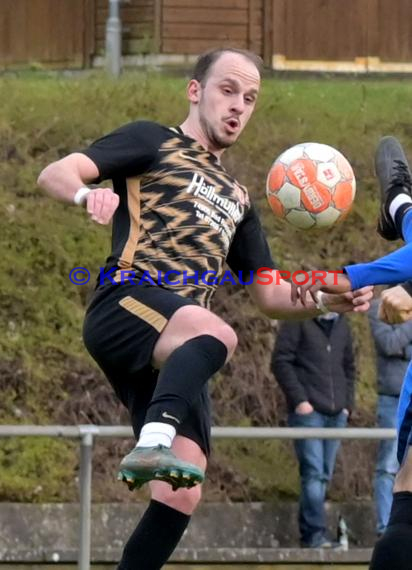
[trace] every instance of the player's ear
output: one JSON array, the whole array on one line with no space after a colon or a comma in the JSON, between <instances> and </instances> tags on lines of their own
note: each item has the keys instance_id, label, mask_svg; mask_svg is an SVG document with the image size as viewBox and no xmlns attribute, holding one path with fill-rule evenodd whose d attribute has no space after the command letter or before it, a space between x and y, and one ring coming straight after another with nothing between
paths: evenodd
<instances>
[{"instance_id":1,"label":"player's ear","mask_svg":"<svg viewBox=\"0 0 412 570\"><path fill-rule=\"evenodd\" d=\"M196 104L200 102L201 85L197 80L193 79L191 79L189 83L187 88L187 92L188 98L191 103Z\"/></svg>"}]
</instances>

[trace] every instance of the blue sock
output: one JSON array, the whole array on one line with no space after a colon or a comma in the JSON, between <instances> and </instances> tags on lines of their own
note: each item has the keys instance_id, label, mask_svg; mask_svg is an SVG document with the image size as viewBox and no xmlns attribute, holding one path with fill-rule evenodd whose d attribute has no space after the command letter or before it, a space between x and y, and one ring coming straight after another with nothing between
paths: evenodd
<instances>
[{"instance_id":1,"label":"blue sock","mask_svg":"<svg viewBox=\"0 0 412 570\"><path fill-rule=\"evenodd\" d=\"M402 222L402 235L405 242L408 243L412 241L412 208L406 211L403 217Z\"/></svg>"}]
</instances>

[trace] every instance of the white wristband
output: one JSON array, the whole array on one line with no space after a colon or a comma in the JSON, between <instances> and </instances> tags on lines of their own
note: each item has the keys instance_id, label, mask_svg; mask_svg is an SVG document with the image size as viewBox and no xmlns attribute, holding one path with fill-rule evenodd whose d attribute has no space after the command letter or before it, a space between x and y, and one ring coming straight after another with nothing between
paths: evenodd
<instances>
[{"instance_id":1,"label":"white wristband","mask_svg":"<svg viewBox=\"0 0 412 570\"><path fill-rule=\"evenodd\" d=\"M86 199L86 196L91 192L90 188L86 187L82 187L77 190L77 191L73 198L74 204L79 205L83 205Z\"/></svg>"},{"instance_id":2,"label":"white wristband","mask_svg":"<svg viewBox=\"0 0 412 570\"><path fill-rule=\"evenodd\" d=\"M321 311L322 314L325 314L330 312L330 309L326 307L326 306L323 301L323 296L324 298L325 293L321 291L319 291L317 292L316 301L316 308Z\"/></svg>"}]
</instances>

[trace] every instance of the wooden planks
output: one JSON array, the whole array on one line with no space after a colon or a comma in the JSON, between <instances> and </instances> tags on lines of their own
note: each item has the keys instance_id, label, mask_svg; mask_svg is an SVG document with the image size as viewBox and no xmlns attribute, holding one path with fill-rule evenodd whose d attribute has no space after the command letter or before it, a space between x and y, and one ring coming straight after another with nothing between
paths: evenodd
<instances>
[{"instance_id":1,"label":"wooden planks","mask_svg":"<svg viewBox=\"0 0 412 570\"><path fill-rule=\"evenodd\" d=\"M270 64L273 54L279 55L286 60L303 62L308 61L342 62L375 59L381 62L412 62L412 0L129 0L121 4L123 55L144 53L195 54L216 47L236 47L250 49L263 56L266 62ZM66 67L82 67L90 65L93 55L104 53L109 0L0 0L0 67L24 64L42 64Z\"/></svg>"},{"instance_id":2,"label":"wooden planks","mask_svg":"<svg viewBox=\"0 0 412 570\"><path fill-rule=\"evenodd\" d=\"M263 20L263 0L214 0L194 2L187 0L164 0L162 8L162 53L180 53L197 54L205 50L217 47L234 47L250 49L261 55L263 42L262 34Z\"/></svg>"},{"instance_id":3,"label":"wooden planks","mask_svg":"<svg viewBox=\"0 0 412 570\"><path fill-rule=\"evenodd\" d=\"M3 68L13 64L41 64L70 67L82 67L87 60L91 47L88 39L93 28L93 3L89 0L33 0L2 0L0 6L0 64Z\"/></svg>"},{"instance_id":4,"label":"wooden planks","mask_svg":"<svg viewBox=\"0 0 412 570\"><path fill-rule=\"evenodd\" d=\"M368 58L376 58L383 62L412 62L412 0L272 0L273 54L280 54L288 60L306 61L310 60L333 61L353 61L358 58L366 62Z\"/></svg>"}]
</instances>

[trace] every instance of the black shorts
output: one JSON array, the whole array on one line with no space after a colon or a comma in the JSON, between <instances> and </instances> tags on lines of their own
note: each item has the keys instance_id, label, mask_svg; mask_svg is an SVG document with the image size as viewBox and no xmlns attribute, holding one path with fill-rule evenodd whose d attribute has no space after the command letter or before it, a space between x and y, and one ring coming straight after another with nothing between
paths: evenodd
<instances>
[{"instance_id":1,"label":"black shorts","mask_svg":"<svg viewBox=\"0 0 412 570\"><path fill-rule=\"evenodd\" d=\"M162 331L171 317L180 307L188 305L199 305L195 300L182 297L166 289L148 284L137 285L129 283L126 284L111 285L97 291L86 313L83 331L83 337L87 349L107 377L116 394L129 411L134 434L138 438L145 419L146 412L156 385L158 373L151 364L154 347ZM210 453L211 410L207 384L192 408L188 416L177 429L177 433L196 442L208 457Z\"/></svg>"}]
</instances>

